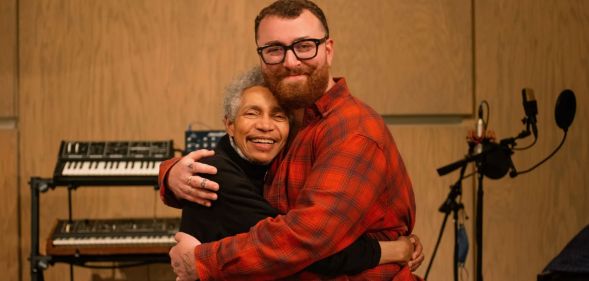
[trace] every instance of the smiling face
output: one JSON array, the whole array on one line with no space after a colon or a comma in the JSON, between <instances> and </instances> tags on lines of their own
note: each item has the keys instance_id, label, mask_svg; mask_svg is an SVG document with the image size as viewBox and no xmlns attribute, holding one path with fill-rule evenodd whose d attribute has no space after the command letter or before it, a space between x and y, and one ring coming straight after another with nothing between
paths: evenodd
<instances>
[{"instance_id":1,"label":"smiling face","mask_svg":"<svg viewBox=\"0 0 589 281\"><path fill-rule=\"evenodd\" d=\"M311 59L299 60L291 50L287 51L283 63L272 65L265 64L261 59L262 72L271 90L279 100L280 104L291 109L298 109L314 103L332 84L330 69L333 53L333 41L329 38L318 46L317 55ZM325 37L326 33L320 20L308 10L304 10L297 18L287 18L271 15L261 19L258 29L257 46L281 45L287 46L303 39L320 39Z\"/></svg>"},{"instance_id":2,"label":"smiling face","mask_svg":"<svg viewBox=\"0 0 589 281\"><path fill-rule=\"evenodd\" d=\"M282 149L287 141L289 130L289 121L286 113L278 104L276 99L267 87L255 86L246 89L242 92L240 104L234 122L226 119L225 123L228 134L234 139L235 144L247 159L258 164L267 164L271 162Z\"/></svg>"}]
</instances>

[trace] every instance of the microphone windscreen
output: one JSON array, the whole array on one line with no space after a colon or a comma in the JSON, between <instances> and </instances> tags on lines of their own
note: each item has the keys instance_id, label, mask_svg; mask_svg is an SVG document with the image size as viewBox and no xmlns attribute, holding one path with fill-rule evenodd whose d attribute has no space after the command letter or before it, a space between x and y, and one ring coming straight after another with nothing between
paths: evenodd
<instances>
[{"instance_id":1,"label":"microphone windscreen","mask_svg":"<svg viewBox=\"0 0 589 281\"><path fill-rule=\"evenodd\" d=\"M573 91L568 89L563 90L557 99L555 110L555 120L558 126L559 127L567 132L569 126L572 124L576 111L576 100L575 95Z\"/></svg>"},{"instance_id":2,"label":"microphone windscreen","mask_svg":"<svg viewBox=\"0 0 589 281\"><path fill-rule=\"evenodd\" d=\"M509 170L511 166L511 155L508 149L496 143L486 143L485 145L488 152L485 156L482 162L482 170L483 174L489 178L494 179L499 179L505 176Z\"/></svg>"}]
</instances>

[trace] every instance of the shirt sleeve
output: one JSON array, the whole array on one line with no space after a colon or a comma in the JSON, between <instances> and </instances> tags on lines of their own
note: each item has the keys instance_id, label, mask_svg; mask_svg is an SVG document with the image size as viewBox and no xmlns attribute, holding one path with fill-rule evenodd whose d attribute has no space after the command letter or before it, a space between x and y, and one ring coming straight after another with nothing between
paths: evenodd
<instances>
[{"instance_id":1,"label":"shirt sleeve","mask_svg":"<svg viewBox=\"0 0 589 281\"><path fill-rule=\"evenodd\" d=\"M167 160L160 163L158 179L158 183L160 190L160 197L163 203L168 206L176 208L183 208L180 202L170 190L167 186L167 179L170 169L182 158L176 157Z\"/></svg>"},{"instance_id":2,"label":"shirt sleeve","mask_svg":"<svg viewBox=\"0 0 589 281\"><path fill-rule=\"evenodd\" d=\"M294 205L287 214L263 220L248 232L212 243L203 244L195 248L196 265L202 280L216 279L225 280L248 280L275 279L292 275L302 270L312 263L339 251L352 243L372 226L383 220L387 203L387 181L385 176L387 168L387 161L383 151L373 140L361 135L354 135L338 143L332 145L315 159L313 168L300 192ZM408 227L401 223L397 225L389 225L388 230L394 238Z\"/></svg>"},{"instance_id":3,"label":"shirt sleeve","mask_svg":"<svg viewBox=\"0 0 589 281\"><path fill-rule=\"evenodd\" d=\"M357 274L363 271L374 267L378 265L381 257L381 249L377 240L368 237L364 235L342 251L316 262L307 268L307 270L324 275L333 276L344 274Z\"/></svg>"}]
</instances>

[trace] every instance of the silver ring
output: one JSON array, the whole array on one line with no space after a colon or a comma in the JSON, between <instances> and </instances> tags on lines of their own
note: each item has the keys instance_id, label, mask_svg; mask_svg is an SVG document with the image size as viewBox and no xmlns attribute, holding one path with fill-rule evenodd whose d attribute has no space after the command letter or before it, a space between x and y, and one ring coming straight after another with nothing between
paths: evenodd
<instances>
[{"instance_id":1,"label":"silver ring","mask_svg":"<svg viewBox=\"0 0 589 281\"><path fill-rule=\"evenodd\" d=\"M191 185L191 180L193 176L191 175L192 176L188 176L187 179L187 184L190 185Z\"/></svg>"},{"instance_id":2,"label":"silver ring","mask_svg":"<svg viewBox=\"0 0 589 281\"><path fill-rule=\"evenodd\" d=\"M206 178L202 178L202 183L201 181L200 187L203 189L205 189L207 179Z\"/></svg>"}]
</instances>

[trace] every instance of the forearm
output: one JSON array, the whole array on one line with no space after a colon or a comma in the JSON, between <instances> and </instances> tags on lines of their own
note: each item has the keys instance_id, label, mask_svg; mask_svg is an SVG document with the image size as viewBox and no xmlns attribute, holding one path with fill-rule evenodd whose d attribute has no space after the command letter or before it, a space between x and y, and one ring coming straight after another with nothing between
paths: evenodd
<instances>
[{"instance_id":1,"label":"forearm","mask_svg":"<svg viewBox=\"0 0 589 281\"><path fill-rule=\"evenodd\" d=\"M397 263L405 263L410 259L412 251L411 249L411 245L404 241L396 240L398 241L380 241L379 243L381 251L380 259L378 264Z\"/></svg>"},{"instance_id":2,"label":"forearm","mask_svg":"<svg viewBox=\"0 0 589 281\"><path fill-rule=\"evenodd\" d=\"M359 273L367 269L372 268L378 265L381 258L381 248L378 241L367 237L368 236L362 236L352 244L341 251L324 259L316 262L307 268L307 270L324 275L355 274Z\"/></svg>"}]
</instances>

